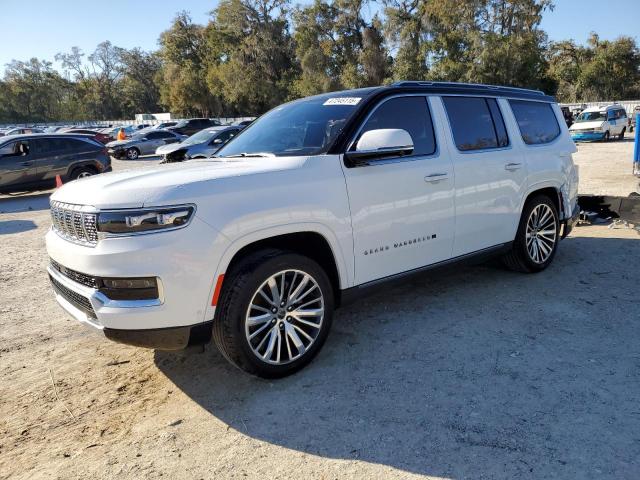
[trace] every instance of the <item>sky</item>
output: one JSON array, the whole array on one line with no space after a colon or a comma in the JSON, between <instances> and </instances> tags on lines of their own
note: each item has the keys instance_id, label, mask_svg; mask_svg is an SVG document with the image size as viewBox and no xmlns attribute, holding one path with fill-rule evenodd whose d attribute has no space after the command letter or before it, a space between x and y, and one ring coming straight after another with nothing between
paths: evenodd
<instances>
[{"instance_id":1,"label":"sky","mask_svg":"<svg viewBox=\"0 0 640 480\"><path fill-rule=\"evenodd\" d=\"M183 9L189 11L196 22L205 24L208 19L208 14L217 4L217 0L110 0L103 2L68 0L0 0L0 10L3 19L0 31L0 73L4 71L4 66L13 59L24 60L34 57L53 61L56 53L69 51L73 46L78 46L86 53L92 52L98 43L107 40L118 46L126 48L140 47L145 50L156 50L159 34L169 26L177 11ZM640 0L557 0L554 11L545 13L542 26L552 40L573 39L583 44L591 31L596 31L602 39L614 39L621 35L633 36L640 44ZM370 8L373 14L380 6L374 3Z\"/></svg>"}]
</instances>

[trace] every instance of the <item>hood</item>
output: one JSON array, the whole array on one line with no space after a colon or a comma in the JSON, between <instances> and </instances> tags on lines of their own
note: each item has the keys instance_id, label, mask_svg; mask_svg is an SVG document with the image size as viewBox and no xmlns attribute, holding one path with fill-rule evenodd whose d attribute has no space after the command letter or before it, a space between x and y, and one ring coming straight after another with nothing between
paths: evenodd
<instances>
[{"instance_id":1,"label":"hood","mask_svg":"<svg viewBox=\"0 0 640 480\"><path fill-rule=\"evenodd\" d=\"M575 131L591 129L597 129L602 127L605 121L599 120L596 121L583 122L573 123L571 126L569 130L571 131Z\"/></svg>"},{"instance_id":2,"label":"hood","mask_svg":"<svg viewBox=\"0 0 640 480\"><path fill-rule=\"evenodd\" d=\"M173 152L182 148L188 148L180 143L172 143L170 144L162 145L156 149L156 154L161 155L165 155L169 153Z\"/></svg>"},{"instance_id":3,"label":"hood","mask_svg":"<svg viewBox=\"0 0 640 480\"><path fill-rule=\"evenodd\" d=\"M105 145L107 147L112 147L125 146L130 144L134 142L130 139L125 139L127 140L118 140L110 142Z\"/></svg>"},{"instance_id":4,"label":"hood","mask_svg":"<svg viewBox=\"0 0 640 480\"><path fill-rule=\"evenodd\" d=\"M303 164L307 157L251 157L247 158L195 160L180 163L161 165L151 168L101 174L69 182L54 192L50 200L79 205L90 205L100 209L109 208L137 208L156 205L184 203L197 203L197 197L209 195L214 187L212 183L231 181L232 177L237 177L293 169Z\"/></svg>"}]
</instances>

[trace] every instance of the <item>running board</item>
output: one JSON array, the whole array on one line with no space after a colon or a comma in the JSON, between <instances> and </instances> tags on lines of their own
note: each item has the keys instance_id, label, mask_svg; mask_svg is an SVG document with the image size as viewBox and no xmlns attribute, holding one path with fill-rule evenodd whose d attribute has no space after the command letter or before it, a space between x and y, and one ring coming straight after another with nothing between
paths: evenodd
<instances>
[{"instance_id":1,"label":"running board","mask_svg":"<svg viewBox=\"0 0 640 480\"><path fill-rule=\"evenodd\" d=\"M341 291L339 306L345 305L376 292L384 288L389 288L401 283L409 278L418 276L436 270L442 270L448 267L457 266L463 264L471 264L478 263L496 256L507 253L512 247L513 242L509 242L495 246L490 247L474 252L456 257L443 261L421 267L378 279L359 285Z\"/></svg>"}]
</instances>

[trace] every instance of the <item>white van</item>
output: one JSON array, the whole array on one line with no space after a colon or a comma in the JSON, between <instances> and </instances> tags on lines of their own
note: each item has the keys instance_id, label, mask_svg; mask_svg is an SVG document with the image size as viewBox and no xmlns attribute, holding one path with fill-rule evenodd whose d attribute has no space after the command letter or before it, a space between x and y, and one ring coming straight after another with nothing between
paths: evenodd
<instances>
[{"instance_id":1,"label":"white van","mask_svg":"<svg viewBox=\"0 0 640 480\"><path fill-rule=\"evenodd\" d=\"M574 141L581 141L600 140L607 141L612 137L616 137L621 140L624 138L628 122L626 110L620 105L610 105L603 107L590 107L586 109L576 117L575 122L571 125L570 130L571 136Z\"/></svg>"}]
</instances>

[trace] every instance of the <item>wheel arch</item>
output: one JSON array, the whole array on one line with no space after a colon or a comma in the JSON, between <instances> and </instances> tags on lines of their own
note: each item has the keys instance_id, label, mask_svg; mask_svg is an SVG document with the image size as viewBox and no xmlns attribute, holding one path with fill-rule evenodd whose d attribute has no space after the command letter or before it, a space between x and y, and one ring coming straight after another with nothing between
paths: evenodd
<instances>
[{"instance_id":1,"label":"wheel arch","mask_svg":"<svg viewBox=\"0 0 640 480\"><path fill-rule=\"evenodd\" d=\"M299 225L289 225L255 232L244 236L232 242L221 257L210 289L209 304L206 310L215 308L212 300L221 287L218 283L224 282L224 275L232 269L235 264L247 255L262 249L276 248L305 255L319 263L325 270L331 281L336 300L336 307L340 302L340 291L349 287L353 272L349 269L337 238L331 231L321 224L303 224ZM207 315L210 319L214 317L212 309Z\"/></svg>"},{"instance_id":2,"label":"wheel arch","mask_svg":"<svg viewBox=\"0 0 640 480\"><path fill-rule=\"evenodd\" d=\"M541 184L533 186L524 196L522 204L520 206L520 214L522 215L523 210L528 201L532 199L534 196L542 194L548 196L554 204L558 212L561 220L565 217L564 206L561 189L559 186L552 184Z\"/></svg>"}]
</instances>

